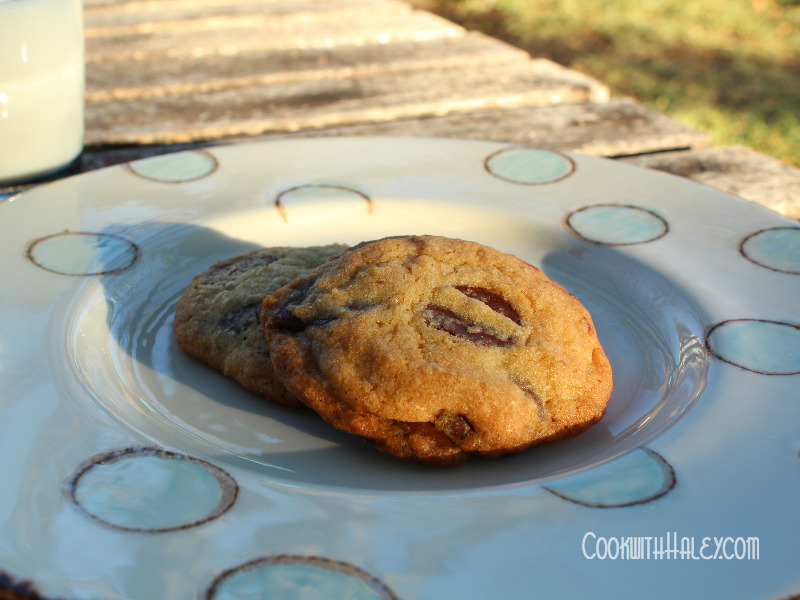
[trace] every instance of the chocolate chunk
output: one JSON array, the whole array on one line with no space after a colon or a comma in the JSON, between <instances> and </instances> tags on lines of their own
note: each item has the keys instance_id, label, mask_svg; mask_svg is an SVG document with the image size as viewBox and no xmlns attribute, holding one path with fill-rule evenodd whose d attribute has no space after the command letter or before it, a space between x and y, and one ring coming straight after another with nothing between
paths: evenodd
<instances>
[{"instance_id":1,"label":"chocolate chunk","mask_svg":"<svg viewBox=\"0 0 800 600\"><path fill-rule=\"evenodd\" d=\"M469 297L477 300L483 303L496 312L508 318L518 325L522 325L522 320L520 314L512 304L500 294L482 287L474 286L459 285L454 287L459 291Z\"/></svg>"},{"instance_id":2,"label":"chocolate chunk","mask_svg":"<svg viewBox=\"0 0 800 600\"><path fill-rule=\"evenodd\" d=\"M270 322L270 327L276 330L280 330L288 332L297 333L305 331L308 327L315 326L323 326L339 318L334 315L326 315L318 316L311 320L306 321L294 315L287 307L280 310Z\"/></svg>"},{"instance_id":3,"label":"chocolate chunk","mask_svg":"<svg viewBox=\"0 0 800 600\"><path fill-rule=\"evenodd\" d=\"M296 333L299 333L303 331L307 328L308 324L304 321L290 312L287 308L281 308L272 318L269 323L269 327L273 329Z\"/></svg>"},{"instance_id":4,"label":"chocolate chunk","mask_svg":"<svg viewBox=\"0 0 800 600\"><path fill-rule=\"evenodd\" d=\"M240 334L248 328L253 322L257 322L260 313L261 303L257 303L242 307L233 312L226 315L220 320L220 326L224 329L236 335Z\"/></svg>"},{"instance_id":5,"label":"chocolate chunk","mask_svg":"<svg viewBox=\"0 0 800 600\"><path fill-rule=\"evenodd\" d=\"M305 321L297 317L290 312L290 308L302 303L308 291L307 286L293 291L284 304L284 308L278 311L276 315L270 323L270 327L281 330L299 333L311 326L322 326L337 320L341 316L336 314L326 314L317 316L310 320ZM376 305L360 301L355 301L346 305L346 309L353 312L363 312L369 309Z\"/></svg>"},{"instance_id":6,"label":"chocolate chunk","mask_svg":"<svg viewBox=\"0 0 800 600\"><path fill-rule=\"evenodd\" d=\"M542 402L540 398L536 392L529 383L520 380L512 376L511 381L516 385L535 402L540 416L543 417L545 416L545 410Z\"/></svg>"},{"instance_id":7,"label":"chocolate chunk","mask_svg":"<svg viewBox=\"0 0 800 600\"><path fill-rule=\"evenodd\" d=\"M455 443L462 441L472 432L475 431L473 427L464 415L460 414L455 414L446 410L441 410L436 415L434 419L434 424L437 430L443 433Z\"/></svg>"},{"instance_id":8,"label":"chocolate chunk","mask_svg":"<svg viewBox=\"0 0 800 600\"><path fill-rule=\"evenodd\" d=\"M300 333L308 327L309 323L294 315L291 311L291 309L303 303L307 296L312 285L313 281L305 281L298 287L292 289L277 307L276 312L269 322L268 327L278 330L296 333Z\"/></svg>"},{"instance_id":9,"label":"chocolate chunk","mask_svg":"<svg viewBox=\"0 0 800 600\"><path fill-rule=\"evenodd\" d=\"M463 316L445 307L431 303L427 305L428 316L432 325L454 336L462 338L479 345L502 347L507 347L513 344L513 337L501 338L494 334L485 330L480 326Z\"/></svg>"},{"instance_id":10,"label":"chocolate chunk","mask_svg":"<svg viewBox=\"0 0 800 600\"><path fill-rule=\"evenodd\" d=\"M238 260L210 269L206 274L204 278L204 283L209 284L223 283L234 280L242 273L248 270L268 265L276 261L279 257L274 255L260 254L250 256L246 256Z\"/></svg>"}]
</instances>

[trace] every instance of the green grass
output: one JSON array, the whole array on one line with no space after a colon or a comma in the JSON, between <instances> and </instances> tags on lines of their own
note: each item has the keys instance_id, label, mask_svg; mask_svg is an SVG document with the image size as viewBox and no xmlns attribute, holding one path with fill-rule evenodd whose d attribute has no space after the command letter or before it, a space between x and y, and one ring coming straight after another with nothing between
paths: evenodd
<instances>
[{"instance_id":1,"label":"green grass","mask_svg":"<svg viewBox=\"0 0 800 600\"><path fill-rule=\"evenodd\" d=\"M476 29L520 47L536 57L545 57L600 79L610 87L613 95L632 97L691 126L710 133L715 145L742 144L800 167L800 0L591 0L411 0L416 4L471 29Z\"/></svg>"}]
</instances>

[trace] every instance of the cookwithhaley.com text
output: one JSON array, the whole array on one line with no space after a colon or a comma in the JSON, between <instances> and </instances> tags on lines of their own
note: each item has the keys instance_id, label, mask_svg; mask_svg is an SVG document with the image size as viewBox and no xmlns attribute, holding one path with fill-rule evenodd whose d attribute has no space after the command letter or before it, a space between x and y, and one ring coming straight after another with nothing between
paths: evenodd
<instances>
[{"instance_id":1,"label":"cookwithhaley.com text","mask_svg":"<svg viewBox=\"0 0 800 600\"><path fill-rule=\"evenodd\" d=\"M758 537L707 536L703 537L689 536L679 536L677 532L668 532L663 535L653 536L599 536L590 530L582 537L581 548L584 557L589 560L759 560L760 545Z\"/></svg>"}]
</instances>

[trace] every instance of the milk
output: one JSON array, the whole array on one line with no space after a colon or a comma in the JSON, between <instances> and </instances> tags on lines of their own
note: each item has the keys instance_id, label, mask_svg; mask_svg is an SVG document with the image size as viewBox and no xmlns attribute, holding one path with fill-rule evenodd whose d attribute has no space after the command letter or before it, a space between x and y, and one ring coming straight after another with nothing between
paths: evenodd
<instances>
[{"instance_id":1,"label":"milk","mask_svg":"<svg viewBox=\"0 0 800 600\"><path fill-rule=\"evenodd\" d=\"M84 120L84 53L82 0L0 0L0 183L17 182L48 174L69 165L82 151Z\"/></svg>"}]
</instances>

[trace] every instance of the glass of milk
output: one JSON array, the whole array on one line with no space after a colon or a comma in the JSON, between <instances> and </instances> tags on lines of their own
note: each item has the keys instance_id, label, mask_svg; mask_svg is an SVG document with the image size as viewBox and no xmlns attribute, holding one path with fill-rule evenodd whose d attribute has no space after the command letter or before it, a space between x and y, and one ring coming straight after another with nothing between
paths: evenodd
<instances>
[{"instance_id":1,"label":"glass of milk","mask_svg":"<svg viewBox=\"0 0 800 600\"><path fill-rule=\"evenodd\" d=\"M84 90L85 84L82 0L0 0L0 184L20 183L49 175L69 166L80 155L83 145L84 117Z\"/></svg>"}]
</instances>

